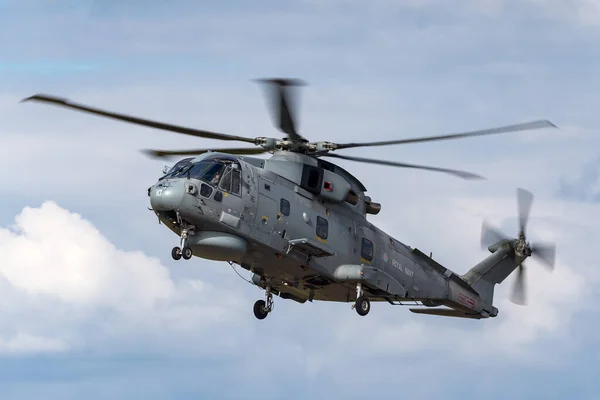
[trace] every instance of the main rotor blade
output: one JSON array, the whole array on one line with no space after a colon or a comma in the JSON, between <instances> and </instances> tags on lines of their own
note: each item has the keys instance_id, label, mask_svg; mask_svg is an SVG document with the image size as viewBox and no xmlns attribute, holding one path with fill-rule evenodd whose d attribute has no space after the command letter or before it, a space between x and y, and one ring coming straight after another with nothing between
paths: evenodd
<instances>
[{"instance_id":1,"label":"main rotor blade","mask_svg":"<svg viewBox=\"0 0 600 400\"><path fill-rule=\"evenodd\" d=\"M434 136L386 141L372 142L356 143L334 144L335 150L358 147L384 146L389 145L403 144L421 142L454 139L467 137L488 135L495 134L544 128L551 127L558 128L553 123L547 120L539 120L520 124L511 125L489 129L472 131L468 132L443 135L439 136Z\"/></svg>"},{"instance_id":2,"label":"main rotor blade","mask_svg":"<svg viewBox=\"0 0 600 400\"><path fill-rule=\"evenodd\" d=\"M554 269L556 254L556 247L554 243L544 243L540 244L531 245L530 247L533 255L540 259L541 262L550 270Z\"/></svg>"},{"instance_id":3,"label":"main rotor blade","mask_svg":"<svg viewBox=\"0 0 600 400\"><path fill-rule=\"evenodd\" d=\"M523 265L518 266L518 273L513 290L511 301L518 305L526 305L525 269Z\"/></svg>"},{"instance_id":4,"label":"main rotor blade","mask_svg":"<svg viewBox=\"0 0 600 400\"><path fill-rule=\"evenodd\" d=\"M329 157L342 159L359 162L383 165L399 167L418 169L442 172L450 174L466 179L486 179L481 176L471 173L463 171L448 169L416 165L382 160L371 159L355 157L345 156L340 155L336 154L327 153L320 156L323 157Z\"/></svg>"},{"instance_id":5,"label":"main rotor blade","mask_svg":"<svg viewBox=\"0 0 600 400\"><path fill-rule=\"evenodd\" d=\"M298 143L303 142L305 143L309 141L301 136L297 131L297 125L296 121L297 113L297 96L292 93L292 86L301 86L305 83L297 79L285 79L279 78L277 79L258 79L257 81L265 83L267 87L267 99L274 124L277 128L287 134L291 141Z\"/></svg>"},{"instance_id":6,"label":"main rotor blade","mask_svg":"<svg viewBox=\"0 0 600 400\"><path fill-rule=\"evenodd\" d=\"M218 152L230 154L238 154L242 155L251 154L261 154L267 152L267 150L258 147L256 148L239 148L217 149L200 149L178 150L160 150L146 149L141 151L152 158L160 158L172 156L194 155L198 155L203 154L209 152Z\"/></svg>"},{"instance_id":7,"label":"main rotor blade","mask_svg":"<svg viewBox=\"0 0 600 400\"><path fill-rule=\"evenodd\" d=\"M60 106L110 118L143 126L199 137L222 140L233 141L240 141L255 144L255 139L232 135L184 127L145 119L103 110L72 102L70 100L42 94L38 94L21 100L21 102L32 101L36 101Z\"/></svg>"},{"instance_id":8,"label":"main rotor blade","mask_svg":"<svg viewBox=\"0 0 600 400\"><path fill-rule=\"evenodd\" d=\"M533 200L533 194L525 189L519 188L517 190L517 201L519 221L519 230L521 235L525 235L525 227L526 227Z\"/></svg>"}]
</instances>

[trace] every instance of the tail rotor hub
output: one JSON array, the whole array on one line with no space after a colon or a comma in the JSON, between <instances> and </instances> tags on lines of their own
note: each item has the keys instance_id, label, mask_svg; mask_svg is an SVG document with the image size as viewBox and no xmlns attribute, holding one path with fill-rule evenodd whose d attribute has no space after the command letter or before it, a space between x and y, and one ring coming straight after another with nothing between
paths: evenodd
<instances>
[{"instance_id":1,"label":"tail rotor hub","mask_svg":"<svg viewBox=\"0 0 600 400\"><path fill-rule=\"evenodd\" d=\"M526 258L532 255L532 251L528 242L526 242L524 238L520 238L517 242L515 247L515 251L516 255L522 258Z\"/></svg>"}]
</instances>

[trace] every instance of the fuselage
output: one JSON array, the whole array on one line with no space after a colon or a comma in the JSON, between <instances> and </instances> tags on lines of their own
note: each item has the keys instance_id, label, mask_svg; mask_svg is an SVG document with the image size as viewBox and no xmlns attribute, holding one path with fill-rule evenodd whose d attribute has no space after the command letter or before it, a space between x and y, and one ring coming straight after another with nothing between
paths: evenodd
<instances>
[{"instance_id":1,"label":"fuselage","mask_svg":"<svg viewBox=\"0 0 600 400\"><path fill-rule=\"evenodd\" d=\"M182 222L193 226L193 232L189 237L189 244L195 256L207 259L234 262L255 273L257 285L264 276L280 283L272 285L276 290L295 300L351 301L356 297L352 274L367 268L372 280L365 283L373 300L415 300L432 303L449 297L449 281L444 268L417 250L403 244L367 221L364 211L365 204L362 200L355 205L344 202L335 203L324 201L282 176L239 157L216 153L209 153L199 157L181 160L148 191L152 208L162 222L176 234L180 235Z\"/></svg>"}]
</instances>

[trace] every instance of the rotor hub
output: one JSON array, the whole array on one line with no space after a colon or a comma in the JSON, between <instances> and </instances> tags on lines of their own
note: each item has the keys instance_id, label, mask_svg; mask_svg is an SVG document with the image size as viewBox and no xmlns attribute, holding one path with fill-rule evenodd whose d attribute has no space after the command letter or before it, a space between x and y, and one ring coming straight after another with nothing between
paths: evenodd
<instances>
[{"instance_id":1,"label":"rotor hub","mask_svg":"<svg viewBox=\"0 0 600 400\"><path fill-rule=\"evenodd\" d=\"M522 258L525 258L531 256L532 252L532 251L528 242L526 242L524 238L519 238L515 246L515 251L516 255Z\"/></svg>"}]
</instances>

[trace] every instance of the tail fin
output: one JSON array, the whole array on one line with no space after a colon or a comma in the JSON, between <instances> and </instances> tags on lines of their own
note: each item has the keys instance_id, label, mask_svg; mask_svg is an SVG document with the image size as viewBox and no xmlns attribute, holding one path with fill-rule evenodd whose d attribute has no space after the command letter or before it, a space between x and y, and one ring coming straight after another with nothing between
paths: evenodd
<instances>
[{"instance_id":1,"label":"tail fin","mask_svg":"<svg viewBox=\"0 0 600 400\"><path fill-rule=\"evenodd\" d=\"M484 308L492 309L495 285L501 283L518 267L522 260L515 256L514 245L512 241L508 240L503 240L489 247L491 254L460 277L478 292L485 305Z\"/></svg>"}]
</instances>

